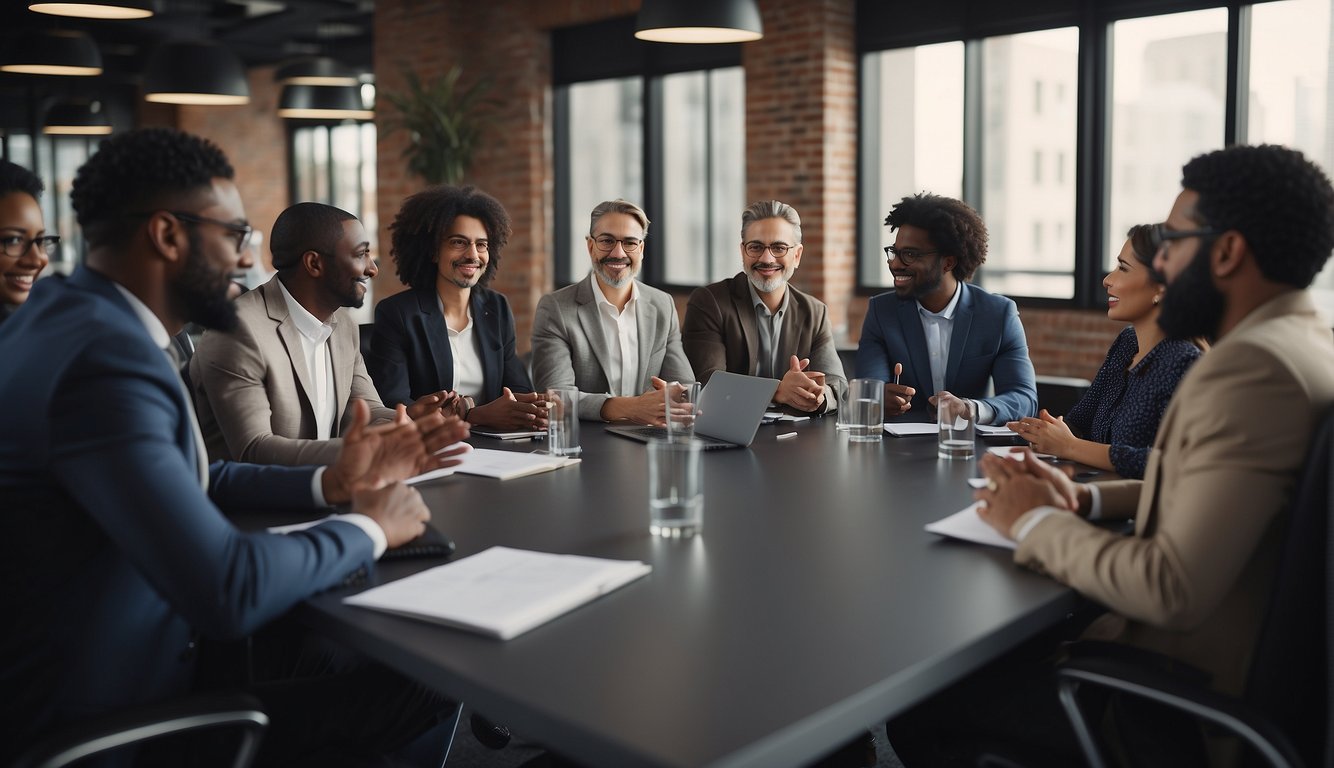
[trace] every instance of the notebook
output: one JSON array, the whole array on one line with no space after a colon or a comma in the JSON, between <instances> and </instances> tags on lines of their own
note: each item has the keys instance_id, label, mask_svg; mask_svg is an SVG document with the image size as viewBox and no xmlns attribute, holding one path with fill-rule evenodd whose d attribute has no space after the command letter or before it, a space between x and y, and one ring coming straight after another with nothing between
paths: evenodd
<instances>
[{"instance_id":1,"label":"notebook","mask_svg":"<svg viewBox=\"0 0 1334 768\"><path fill-rule=\"evenodd\" d=\"M716 371L712 376L700 395L699 414L695 423L695 440L701 443L704 450L745 447L751 444L769 404L779 385L779 380ZM665 427L642 426L613 426L606 429L610 433L644 442L654 439L667 439L668 433Z\"/></svg>"}]
</instances>

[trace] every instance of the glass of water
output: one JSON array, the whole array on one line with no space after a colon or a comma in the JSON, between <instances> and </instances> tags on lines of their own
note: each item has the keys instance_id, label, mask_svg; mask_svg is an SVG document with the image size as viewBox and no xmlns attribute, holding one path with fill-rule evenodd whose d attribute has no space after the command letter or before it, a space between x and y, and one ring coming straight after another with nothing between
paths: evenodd
<instances>
[{"instance_id":1,"label":"glass of water","mask_svg":"<svg viewBox=\"0 0 1334 768\"><path fill-rule=\"evenodd\" d=\"M938 457L948 459L970 459L974 457L976 435L974 417L970 401L946 393L939 396L937 400L938 426Z\"/></svg>"},{"instance_id":2,"label":"glass of water","mask_svg":"<svg viewBox=\"0 0 1334 768\"><path fill-rule=\"evenodd\" d=\"M690 441L653 440L648 443L650 521L650 533L663 537L676 538L693 536L701 530L703 509L702 443Z\"/></svg>"},{"instance_id":3,"label":"glass of water","mask_svg":"<svg viewBox=\"0 0 1334 768\"><path fill-rule=\"evenodd\" d=\"M884 382L878 379L858 378L849 382L848 399L850 413L848 417L850 440L856 442L871 442L880 441L883 436L883 412Z\"/></svg>"}]
</instances>

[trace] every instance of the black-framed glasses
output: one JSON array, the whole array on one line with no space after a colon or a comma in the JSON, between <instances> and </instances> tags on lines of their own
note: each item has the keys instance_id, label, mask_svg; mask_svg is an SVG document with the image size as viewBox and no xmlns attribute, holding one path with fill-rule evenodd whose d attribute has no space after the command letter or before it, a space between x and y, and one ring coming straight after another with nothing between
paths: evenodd
<instances>
[{"instance_id":1,"label":"black-framed glasses","mask_svg":"<svg viewBox=\"0 0 1334 768\"><path fill-rule=\"evenodd\" d=\"M1204 237L1214 236L1221 234L1220 230L1209 227L1187 230L1170 230L1165 223L1153 224L1150 230L1150 241L1155 253L1163 248L1169 241L1199 236Z\"/></svg>"},{"instance_id":2,"label":"black-framed glasses","mask_svg":"<svg viewBox=\"0 0 1334 768\"><path fill-rule=\"evenodd\" d=\"M7 257L18 258L24 255L35 244L43 254L48 256L53 255L61 240L60 236L52 235L47 235L29 239L20 235L5 235L0 237L0 248Z\"/></svg>"},{"instance_id":3,"label":"black-framed glasses","mask_svg":"<svg viewBox=\"0 0 1334 768\"><path fill-rule=\"evenodd\" d=\"M747 241L743 246L747 255L751 258L758 259L762 257L766 250L774 255L775 258L782 258L791 250L797 246L781 242L777 242L765 244L759 241Z\"/></svg>"},{"instance_id":4,"label":"black-framed glasses","mask_svg":"<svg viewBox=\"0 0 1334 768\"><path fill-rule=\"evenodd\" d=\"M489 253L489 241L484 239L471 240L461 236L456 235L447 237L445 241L445 246L448 251L452 253L462 253L467 251L470 246L474 247L478 253Z\"/></svg>"},{"instance_id":5,"label":"black-framed glasses","mask_svg":"<svg viewBox=\"0 0 1334 768\"><path fill-rule=\"evenodd\" d=\"M225 221L183 211L166 210L165 212L182 221L189 224L212 224L227 229L235 239L237 254L242 253L253 232L253 228L250 224ZM124 215L131 217L145 217L152 216L154 212L133 212Z\"/></svg>"},{"instance_id":6,"label":"black-framed glasses","mask_svg":"<svg viewBox=\"0 0 1334 768\"><path fill-rule=\"evenodd\" d=\"M626 254L633 254L638 252L641 248L643 244L643 239L635 238L615 238L609 235L599 235L591 239L597 251L603 254L611 253L618 242Z\"/></svg>"},{"instance_id":7,"label":"black-framed glasses","mask_svg":"<svg viewBox=\"0 0 1334 768\"><path fill-rule=\"evenodd\" d=\"M920 250L909 248L900 249L893 246L885 246L883 249L887 257L887 261L891 262L897 258L903 266L910 266L919 259L925 256L939 253L941 249L929 250Z\"/></svg>"}]
</instances>

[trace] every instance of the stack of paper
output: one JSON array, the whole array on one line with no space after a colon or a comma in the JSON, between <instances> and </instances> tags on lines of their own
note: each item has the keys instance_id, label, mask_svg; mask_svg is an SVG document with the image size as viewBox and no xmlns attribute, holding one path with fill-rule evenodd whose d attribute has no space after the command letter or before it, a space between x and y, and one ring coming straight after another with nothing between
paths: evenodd
<instances>
[{"instance_id":1,"label":"stack of paper","mask_svg":"<svg viewBox=\"0 0 1334 768\"><path fill-rule=\"evenodd\" d=\"M549 471L581 462L578 457L561 457L544 454L486 449L474 449L462 455L460 464L456 466L435 470L410 478L404 482L410 485L447 476L456 472L506 480Z\"/></svg>"},{"instance_id":2,"label":"stack of paper","mask_svg":"<svg viewBox=\"0 0 1334 768\"><path fill-rule=\"evenodd\" d=\"M895 437L920 436L924 436L929 435L934 436L938 434L938 425L934 423L917 423L913 422L899 423L886 423L882 426L886 432Z\"/></svg>"},{"instance_id":3,"label":"stack of paper","mask_svg":"<svg viewBox=\"0 0 1334 768\"><path fill-rule=\"evenodd\" d=\"M648 574L652 567L646 563L527 551L496 546L472 556L345 598L345 603L464 629L505 640L512 638Z\"/></svg>"},{"instance_id":4,"label":"stack of paper","mask_svg":"<svg viewBox=\"0 0 1334 768\"><path fill-rule=\"evenodd\" d=\"M926 531L944 536L987 545L1012 549L1016 549L1016 543L1002 535L979 517L977 511L982 502L978 502L950 516L925 526Z\"/></svg>"}]
</instances>

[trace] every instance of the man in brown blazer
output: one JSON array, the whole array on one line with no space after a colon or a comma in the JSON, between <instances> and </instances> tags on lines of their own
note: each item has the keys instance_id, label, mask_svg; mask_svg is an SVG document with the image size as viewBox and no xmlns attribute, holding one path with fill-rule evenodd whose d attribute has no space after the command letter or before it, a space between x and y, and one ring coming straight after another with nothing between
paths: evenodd
<instances>
[{"instance_id":1,"label":"man in brown blazer","mask_svg":"<svg viewBox=\"0 0 1334 768\"><path fill-rule=\"evenodd\" d=\"M682 333L684 351L699 381L705 384L715 370L780 379L774 401L798 412L819 413L836 410L839 399L846 393L847 382L835 347L826 304L788 284L800 263L803 250L799 215L793 207L779 201L754 202L743 212L741 252L743 270L734 277L695 289L688 303Z\"/></svg>"},{"instance_id":2,"label":"man in brown blazer","mask_svg":"<svg viewBox=\"0 0 1334 768\"><path fill-rule=\"evenodd\" d=\"M359 327L343 308L362 306L368 282L377 272L363 226L352 214L321 203L300 203L285 210L274 223L270 243L277 275L267 283L235 300L239 324L232 332L207 331L189 364L196 408L210 459L285 465L317 465L333 463L342 445L341 436L350 425L352 399L366 400L374 424L395 419L395 410L383 407L360 353ZM437 409L447 396L436 392L411 405L406 412L414 419ZM430 449L444 447L427 436Z\"/></svg>"},{"instance_id":3,"label":"man in brown blazer","mask_svg":"<svg viewBox=\"0 0 1334 768\"><path fill-rule=\"evenodd\" d=\"M1171 338L1207 337L1217 341L1182 380L1160 425L1143 480L1081 486L1030 455L1023 462L987 455L980 464L990 483L976 497L987 504L981 515L1002 534L1018 541L1015 562L1046 573L1107 607L1108 612L1086 630L1085 636L1130 644L1168 655L1204 671L1217 690L1240 694L1272 589L1289 502L1315 427L1334 402L1334 339L1306 291L1334 248L1334 190L1324 173L1295 150L1274 146L1237 146L1193 158L1183 169L1182 189L1165 223L1156 226L1156 266L1168 282L1159 322ZM926 743L958 743L957 733L942 737L944 719L995 735L997 721L1046 743L1072 744L1073 737L1056 707L1050 669L981 673L934 701L888 724L890 739L905 765L949 763ZM1085 518L1133 518L1136 530L1128 536L1091 525ZM959 714L979 699L989 701L992 725ZM1024 711L1023 724L998 713ZM1024 687L1033 706L1019 704ZM1033 713L1045 706L1052 717L1045 719ZM921 713L935 709L934 721Z\"/></svg>"}]
</instances>

